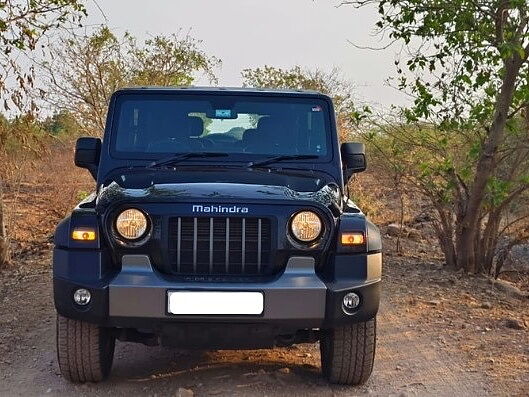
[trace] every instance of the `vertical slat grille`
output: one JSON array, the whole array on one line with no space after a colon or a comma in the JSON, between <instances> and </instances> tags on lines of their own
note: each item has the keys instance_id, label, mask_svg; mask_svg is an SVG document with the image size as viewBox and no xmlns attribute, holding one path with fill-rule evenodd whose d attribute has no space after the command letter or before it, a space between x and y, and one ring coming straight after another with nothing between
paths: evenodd
<instances>
[{"instance_id":1,"label":"vertical slat grille","mask_svg":"<svg viewBox=\"0 0 529 397\"><path fill-rule=\"evenodd\" d=\"M178 218L177 223L177 272L180 272L181 256L181 218Z\"/></svg>"},{"instance_id":2,"label":"vertical slat grille","mask_svg":"<svg viewBox=\"0 0 529 397\"><path fill-rule=\"evenodd\" d=\"M271 228L270 221L265 218L246 218L234 217L230 218L210 217L177 217L169 219L169 257L171 270L177 274L190 275L270 275L274 270L270 263L271 251Z\"/></svg>"}]
</instances>

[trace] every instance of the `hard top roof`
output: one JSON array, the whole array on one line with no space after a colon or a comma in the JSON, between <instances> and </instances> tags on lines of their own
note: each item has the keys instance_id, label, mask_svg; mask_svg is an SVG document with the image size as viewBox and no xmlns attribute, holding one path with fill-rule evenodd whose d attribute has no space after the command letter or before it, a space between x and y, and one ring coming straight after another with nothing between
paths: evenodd
<instances>
[{"instance_id":1,"label":"hard top roof","mask_svg":"<svg viewBox=\"0 0 529 397\"><path fill-rule=\"evenodd\" d=\"M117 93L124 92L132 92L136 93L149 92L165 93L176 92L184 93L184 92L201 94L202 93L218 94L220 93L224 94L263 95L269 94L273 95L304 96L311 96L328 97L328 96L320 92L312 90L290 89L254 88L256 87L219 87L197 86L142 86L140 87L129 87L118 90Z\"/></svg>"}]
</instances>

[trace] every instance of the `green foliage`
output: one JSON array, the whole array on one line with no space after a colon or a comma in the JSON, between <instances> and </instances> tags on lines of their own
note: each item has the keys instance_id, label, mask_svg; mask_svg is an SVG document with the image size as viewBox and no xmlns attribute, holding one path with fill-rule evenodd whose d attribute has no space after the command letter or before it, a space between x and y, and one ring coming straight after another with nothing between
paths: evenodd
<instances>
[{"instance_id":1,"label":"green foliage","mask_svg":"<svg viewBox=\"0 0 529 397\"><path fill-rule=\"evenodd\" d=\"M70 139L79 136L79 127L74 117L70 114L65 112L61 112L48 117L43 120L39 120L33 114L28 113L9 119L0 114L0 152L6 154L13 156L27 154L31 157L38 157L47 154L46 148L50 143L52 138L65 139Z\"/></svg>"},{"instance_id":2,"label":"green foliage","mask_svg":"<svg viewBox=\"0 0 529 397\"><path fill-rule=\"evenodd\" d=\"M0 115L0 153L17 154L24 152L36 155L43 149L43 143L48 135L38 120L37 121L32 114L25 114L9 120Z\"/></svg>"},{"instance_id":3,"label":"green foliage","mask_svg":"<svg viewBox=\"0 0 529 397\"><path fill-rule=\"evenodd\" d=\"M170 36L159 36L146 40L143 46L138 46L135 40L129 36L127 55L133 62L131 66L132 84L142 86L149 85L172 86L180 86L191 85L195 79L197 71L205 74L211 82L218 82L213 71L220 63L218 59L208 55L199 48L200 42L188 36L181 38L175 35Z\"/></svg>"},{"instance_id":4,"label":"green foliage","mask_svg":"<svg viewBox=\"0 0 529 397\"><path fill-rule=\"evenodd\" d=\"M512 189L513 182L508 181L494 176L489 179L487 187L487 195L488 195L486 203L491 207L494 208L498 206L505 201L509 194Z\"/></svg>"},{"instance_id":5,"label":"green foliage","mask_svg":"<svg viewBox=\"0 0 529 397\"><path fill-rule=\"evenodd\" d=\"M80 190L79 192L78 190L76 197L76 201L81 201L87 198L90 194L90 192L84 190Z\"/></svg>"},{"instance_id":6,"label":"green foliage","mask_svg":"<svg viewBox=\"0 0 529 397\"><path fill-rule=\"evenodd\" d=\"M84 134L100 134L104 128L108 103L112 93L121 87L154 85L163 86L192 84L198 75L206 75L212 82L216 81L214 71L220 63L218 59L205 53L200 47L201 42L189 36L180 37L176 35L164 36L157 36L140 43L131 35L127 33L120 37L116 36L105 26L90 35L83 37L72 36L64 39L52 47L52 60L41 65L42 72L46 77L49 93L46 100L55 108L74 114Z\"/></svg>"},{"instance_id":7,"label":"green foliage","mask_svg":"<svg viewBox=\"0 0 529 397\"><path fill-rule=\"evenodd\" d=\"M387 33L390 40L403 42L411 53L407 59L397 61L397 82L400 89L408 91L415 97L414 105L405 113L409 121L416 121L420 119L430 119L451 127L455 124L460 128L471 128L486 125L494 114L495 100L505 77L507 62L527 60L529 33L527 26L528 3L523 0L499 0L477 3L472 0L459 0L447 2L440 0L382 0L378 1L354 1L355 5L376 4L380 15L377 27ZM517 88L510 107L514 109L529 101L528 66L525 62L519 74Z\"/></svg>"},{"instance_id":8,"label":"green foliage","mask_svg":"<svg viewBox=\"0 0 529 397\"><path fill-rule=\"evenodd\" d=\"M75 118L72 114L66 111L61 111L46 118L42 123L42 128L48 133L52 136L57 137L77 137L80 133L80 127Z\"/></svg>"},{"instance_id":9,"label":"green foliage","mask_svg":"<svg viewBox=\"0 0 529 397\"><path fill-rule=\"evenodd\" d=\"M455 213L460 194L467 195L468 186L472 183L479 157L480 143L468 139L467 131L446 130L432 124L420 123L410 124L396 120L392 120L373 125L360 135L368 145L368 150L377 164L383 164L390 174L401 175L408 189L418 191L430 199L435 206ZM524 147L523 142L519 142L515 151L513 142L505 142L499 150L509 153L498 162L494 173L489 178L483 204L483 213L489 212L503 205L511 196L529 185L529 152ZM521 134L528 133L519 122L517 133Z\"/></svg>"},{"instance_id":10,"label":"green foliage","mask_svg":"<svg viewBox=\"0 0 529 397\"><path fill-rule=\"evenodd\" d=\"M381 161L387 161L393 171L430 200L438 215L436 230L448 264L471 271L491 271L499 238L506 231L500 228L502 220L529 189L525 176L529 173L529 148L527 144L529 132L529 3L525 0L495 0L479 2L468 0L443 1L439 0L360 0L344 2L361 7L370 4L377 5L379 16L377 26L386 37L404 45L403 57L396 61L397 73L395 81L399 89L411 95L414 100L411 106L404 108L395 124L380 122L364 137L381 152ZM526 208L525 214L516 213L522 221L529 213Z\"/></svg>"}]
</instances>

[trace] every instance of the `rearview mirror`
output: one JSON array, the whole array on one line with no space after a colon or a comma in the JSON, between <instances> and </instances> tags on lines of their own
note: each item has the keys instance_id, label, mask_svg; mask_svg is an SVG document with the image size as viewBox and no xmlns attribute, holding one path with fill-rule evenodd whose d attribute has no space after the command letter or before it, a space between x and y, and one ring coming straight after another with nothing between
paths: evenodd
<instances>
[{"instance_id":1,"label":"rearview mirror","mask_svg":"<svg viewBox=\"0 0 529 397\"><path fill-rule=\"evenodd\" d=\"M100 158L101 148L101 141L99 138L89 137L82 137L77 140L76 144L74 161L76 166L87 169L95 180L97 177L97 172Z\"/></svg>"},{"instance_id":2,"label":"rearview mirror","mask_svg":"<svg viewBox=\"0 0 529 397\"><path fill-rule=\"evenodd\" d=\"M343 143L341 146L341 154L344 171L344 174L347 180L355 173L365 171L367 166L365 152L365 145L362 143L351 142L349 143Z\"/></svg>"}]
</instances>

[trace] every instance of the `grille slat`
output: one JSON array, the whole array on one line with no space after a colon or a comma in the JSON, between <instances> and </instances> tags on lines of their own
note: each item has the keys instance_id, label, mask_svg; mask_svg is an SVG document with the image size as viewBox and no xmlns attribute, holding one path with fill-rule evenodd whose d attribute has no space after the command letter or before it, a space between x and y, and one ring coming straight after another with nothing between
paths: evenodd
<instances>
[{"instance_id":1,"label":"grille slat","mask_svg":"<svg viewBox=\"0 0 529 397\"><path fill-rule=\"evenodd\" d=\"M241 248L242 253L241 251L242 258L241 263L242 273L246 272L245 271L246 250L246 219L242 218L242 229Z\"/></svg>"},{"instance_id":2,"label":"grille slat","mask_svg":"<svg viewBox=\"0 0 529 397\"><path fill-rule=\"evenodd\" d=\"M209 246L209 272L212 273L213 271L213 259L214 251L213 247L214 241L214 232L213 234L214 228L214 218L210 218L210 225Z\"/></svg>"},{"instance_id":3,"label":"grille slat","mask_svg":"<svg viewBox=\"0 0 529 397\"><path fill-rule=\"evenodd\" d=\"M181 256L181 218L178 218L177 225L177 272L180 272Z\"/></svg>"},{"instance_id":4,"label":"grille slat","mask_svg":"<svg viewBox=\"0 0 529 397\"><path fill-rule=\"evenodd\" d=\"M198 235L198 221L196 217L195 217L193 221L193 226L194 224L193 231L193 272L196 273L197 271L197 255Z\"/></svg>"},{"instance_id":5,"label":"grille slat","mask_svg":"<svg viewBox=\"0 0 529 397\"><path fill-rule=\"evenodd\" d=\"M217 217L174 217L169 219L169 257L171 272L182 275L233 275L258 276L272 274L274 270L271 261L271 227L270 220L265 218Z\"/></svg>"},{"instance_id":6,"label":"grille slat","mask_svg":"<svg viewBox=\"0 0 529 397\"><path fill-rule=\"evenodd\" d=\"M257 259L257 272L259 273L261 269L261 265L262 245L262 238L261 233L262 223L261 219L258 219L258 235L257 242L258 240Z\"/></svg>"},{"instance_id":7,"label":"grille slat","mask_svg":"<svg viewBox=\"0 0 529 397\"><path fill-rule=\"evenodd\" d=\"M230 245L230 219L226 217L226 229L225 250L225 269L226 273L229 273L229 263Z\"/></svg>"}]
</instances>

